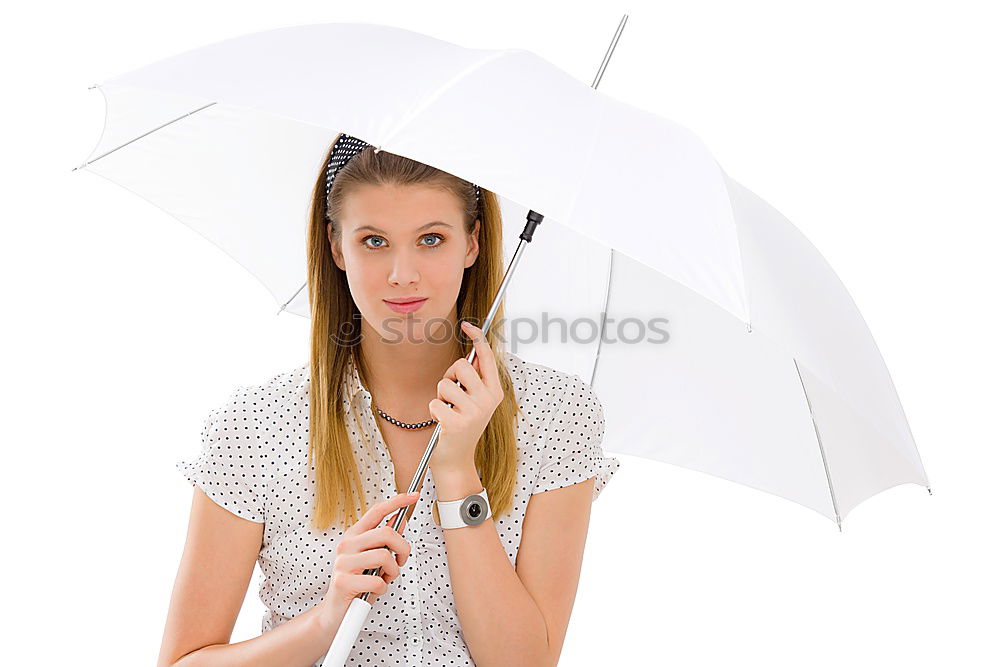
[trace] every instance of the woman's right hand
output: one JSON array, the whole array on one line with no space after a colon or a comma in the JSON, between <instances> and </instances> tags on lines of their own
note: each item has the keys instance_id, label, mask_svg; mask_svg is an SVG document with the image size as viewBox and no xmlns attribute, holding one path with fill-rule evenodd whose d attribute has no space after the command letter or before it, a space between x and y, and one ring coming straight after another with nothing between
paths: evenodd
<instances>
[{"instance_id":1,"label":"woman's right hand","mask_svg":"<svg viewBox=\"0 0 1000 667\"><path fill-rule=\"evenodd\" d=\"M400 574L400 567L408 560L412 546L387 522L382 524L386 516L393 515L401 508L413 504L420 497L418 492L411 495L400 494L374 505L352 526L345 532L337 546L332 581L321 603L333 615L341 619L354 598L365 592L369 592L369 602L373 604L377 597L388 591L388 585ZM362 574L365 569L383 568L380 576ZM399 529L404 530L407 523L405 517Z\"/></svg>"}]
</instances>

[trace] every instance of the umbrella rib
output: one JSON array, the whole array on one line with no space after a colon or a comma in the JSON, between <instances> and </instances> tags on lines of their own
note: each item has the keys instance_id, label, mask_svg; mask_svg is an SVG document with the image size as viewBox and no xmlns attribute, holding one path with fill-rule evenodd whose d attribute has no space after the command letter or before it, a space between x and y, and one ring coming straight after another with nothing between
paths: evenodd
<instances>
[{"instance_id":1,"label":"umbrella rib","mask_svg":"<svg viewBox=\"0 0 1000 667\"><path fill-rule=\"evenodd\" d=\"M615 250L611 249L603 308L601 312L601 324L597 347L591 375L590 385L593 386L595 381L598 364L601 352L601 348L605 333L611 286L613 266L614 266Z\"/></svg>"},{"instance_id":2,"label":"umbrella rib","mask_svg":"<svg viewBox=\"0 0 1000 667\"><path fill-rule=\"evenodd\" d=\"M285 310L288 305L302 290L306 286L308 281L305 281L295 292L290 298L283 303L279 309L278 314Z\"/></svg>"},{"instance_id":3,"label":"umbrella rib","mask_svg":"<svg viewBox=\"0 0 1000 667\"><path fill-rule=\"evenodd\" d=\"M117 147L112 149L93 159L89 160L75 168L72 171L83 168L96 161L155 132L165 127L194 114L217 103L218 102L212 102L199 108L182 115L142 134Z\"/></svg>"},{"instance_id":4,"label":"umbrella rib","mask_svg":"<svg viewBox=\"0 0 1000 667\"><path fill-rule=\"evenodd\" d=\"M612 276L615 254L615 249L611 248L604 303L601 313L601 323L597 349L591 373L590 386L594 385L604 334L606 329L607 311L609 303ZM619 24L599 67L598 71L591 85L592 89L596 90L602 79L606 68L614 52L628 18L628 14L624 14Z\"/></svg>"},{"instance_id":5,"label":"umbrella rib","mask_svg":"<svg viewBox=\"0 0 1000 667\"><path fill-rule=\"evenodd\" d=\"M405 126L411 123L413 119L422 113L435 102L448 90L452 88L459 82L467 78L487 64L516 50L511 48L492 52L453 75L449 80L437 87L433 94L426 98L413 109L409 111L405 117L398 121L392 129L384 135L380 144L376 149L385 151L391 139Z\"/></svg>"},{"instance_id":6,"label":"umbrella rib","mask_svg":"<svg viewBox=\"0 0 1000 667\"><path fill-rule=\"evenodd\" d=\"M798 376L807 404L819 447L827 481L836 518L838 529L842 531L842 519L835 494L831 476L820 433L818 426L816 422L809 396L805 386L797 360L793 357Z\"/></svg>"}]
</instances>

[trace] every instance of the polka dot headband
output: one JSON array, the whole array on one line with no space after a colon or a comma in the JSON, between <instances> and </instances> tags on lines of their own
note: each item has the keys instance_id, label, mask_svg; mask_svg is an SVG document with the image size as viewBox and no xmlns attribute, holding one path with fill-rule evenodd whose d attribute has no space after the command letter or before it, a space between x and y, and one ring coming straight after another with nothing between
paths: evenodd
<instances>
[{"instance_id":1,"label":"polka dot headband","mask_svg":"<svg viewBox=\"0 0 1000 667\"><path fill-rule=\"evenodd\" d=\"M329 196L335 176L344 165L352 158L370 145L364 141L346 134L341 134L333 148L326 172L326 195ZM474 183L477 211L480 204L481 194L480 187Z\"/></svg>"}]
</instances>

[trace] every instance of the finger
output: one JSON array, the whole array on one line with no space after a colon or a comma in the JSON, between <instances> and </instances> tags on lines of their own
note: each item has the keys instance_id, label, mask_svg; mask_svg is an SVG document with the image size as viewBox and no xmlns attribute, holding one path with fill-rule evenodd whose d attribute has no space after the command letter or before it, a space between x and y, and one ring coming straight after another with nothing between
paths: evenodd
<instances>
[{"instance_id":1,"label":"finger","mask_svg":"<svg viewBox=\"0 0 1000 667\"><path fill-rule=\"evenodd\" d=\"M359 593L368 592L374 595L380 595L387 591L388 585L380 576L356 574L341 575L345 587Z\"/></svg>"},{"instance_id":2,"label":"finger","mask_svg":"<svg viewBox=\"0 0 1000 667\"><path fill-rule=\"evenodd\" d=\"M361 553L374 550L389 551L408 557L412 548L402 535L388 526L378 529L372 530L354 538L346 549L351 553Z\"/></svg>"},{"instance_id":3,"label":"finger","mask_svg":"<svg viewBox=\"0 0 1000 667\"><path fill-rule=\"evenodd\" d=\"M447 371L444 377L453 381L460 382L467 391L471 386L478 383L484 385L477 366L478 358L471 363L464 357L455 361Z\"/></svg>"},{"instance_id":4,"label":"finger","mask_svg":"<svg viewBox=\"0 0 1000 667\"><path fill-rule=\"evenodd\" d=\"M478 362L478 358L470 365L468 361L464 356L455 361L448 369L443 376L456 382L462 382L463 388L467 389L464 382L461 381L458 373L458 369L463 366L467 367L471 366L478 379L478 369L476 365Z\"/></svg>"},{"instance_id":5,"label":"finger","mask_svg":"<svg viewBox=\"0 0 1000 667\"><path fill-rule=\"evenodd\" d=\"M477 357L480 361L479 370L486 386L493 390L500 391L501 387L494 354L481 329L467 321L463 321L463 329L472 338Z\"/></svg>"},{"instance_id":6,"label":"finger","mask_svg":"<svg viewBox=\"0 0 1000 667\"><path fill-rule=\"evenodd\" d=\"M402 536L405 532L408 521L408 519L405 515L400 526L398 530L393 528L395 520L395 514L386 519L385 525L384 523L382 528L386 528Z\"/></svg>"},{"instance_id":7,"label":"finger","mask_svg":"<svg viewBox=\"0 0 1000 667\"><path fill-rule=\"evenodd\" d=\"M379 549L371 552L380 555L377 559L373 561L369 567L376 567L381 569L381 575L389 584L394 579L400 575L400 565L395 559L394 555L384 550Z\"/></svg>"},{"instance_id":8,"label":"finger","mask_svg":"<svg viewBox=\"0 0 1000 667\"><path fill-rule=\"evenodd\" d=\"M479 373L468 360L464 358L457 361L453 366L453 375L462 385L465 391L473 400L478 405L482 407L486 406L489 402L490 398L490 391L483 381Z\"/></svg>"},{"instance_id":9,"label":"finger","mask_svg":"<svg viewBox=\"0 0 1000 667\"><path fill-rule=\"evenodd\" d=\"M458 413L469 413L472 409L476 407L476 404L463 388L454 383L451 379L443 378L438 384L438 398L452 404Z\"/></svg>"},{"instance_id":10,"label":"finger","mask_svg":"<svg viewBox=\"0 0 1000 667\"><path fill-rule=\"evenodd\" d=\"M384 525L391 528L394 524L397 511L387 517L385 521ZM403 519L397 532L401 534L405 532L405 530L408 520L408 518L405 513Z\"/></svg>"},{"instance_id":11,"label":"finger","mask_svg":"<svg viewBox=\"0 0 1000 667\"><path fill-rule=\"evenodd\" d=\"M375 504L352 526L344 534L356 535L363 533L379 526L382 522L384 517L397 510L402 507L412 504L417 500L418 494L411 495L404 494L400 494Z\"/></svg>"},{"instance_id":12,"label":"finger","mask_svg":"<svg viewBox=\"0 0 1000 667\"><path fill-rule=\"evenodd\" d=\"M430 401L428 405L428 409L434 419L442 424L448 423L452 417L456 413L450 405L438 398L435 398Z\"/></svg>"},{"instance_id":13,"label":"finger","mask_svg":"<svg viewBox=\"0 0 1000 667\"><path fill-rule=\"evenodd\" d=\"M382 569L382 574L387 574L393 579L399 575L400 567L391 554L383 549L375 549L354 553L342 555L343 562L341 566L342 570L354 574L361 574L366 570Z\"/></svg>"},{"instance_id":14,"label":"finger","mask_svg":"<svg viewBox=\"0 0 1000 667\"><path fill-rule=\"evenodd\" d=\"M420 492L419 490L413 493L413 501L404 503L404 505L393 510L388 514L384 520L384 524L391 525L395 521L397 514L402 513L404 517L403 524L401 524L401 529L405 524L409 506L417 501ZM410 495L405 493L401 493L400 496L405 496Z\"/></svg>"}]
</instances>

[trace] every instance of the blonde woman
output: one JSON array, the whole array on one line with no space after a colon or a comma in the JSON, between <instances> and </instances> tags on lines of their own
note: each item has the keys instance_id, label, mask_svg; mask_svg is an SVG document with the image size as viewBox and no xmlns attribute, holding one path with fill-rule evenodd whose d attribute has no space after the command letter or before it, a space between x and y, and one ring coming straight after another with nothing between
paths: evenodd
<instances>
[{"instance_id":1,"label":"blonde woman","mask_svg":"<svg viewBox=\"0 0 1000 667\"><path fill-rule=\"evenodd\" d=\"M157 665L320 665L353 598L366 591L373 606L347 662L351 665L557 665L577 589L592 503L620 464L602 453L603 415L598 397L581 378L532 363L504 350L497 328L479 330L504 274L500 209L495 194L433 167L371 147L356 138L341 134L331 147L315 185L308 232L308 278L312 328L310 362L254 386L240 387L206 418L199 458L177 466L195 487L188 534L169 608ZM267 609L259 637L229 644L255 563L262 569L258 595ZM476 493L488 500L488 515L456 526L452 504ZM442 431L418 495L404 495L438 421ZM397 509L408 507L401 535L389 525ZM381 576L363 574L381 566ZM476 361L465 360L474 345Z\"/></svg>"}]
</instances>

